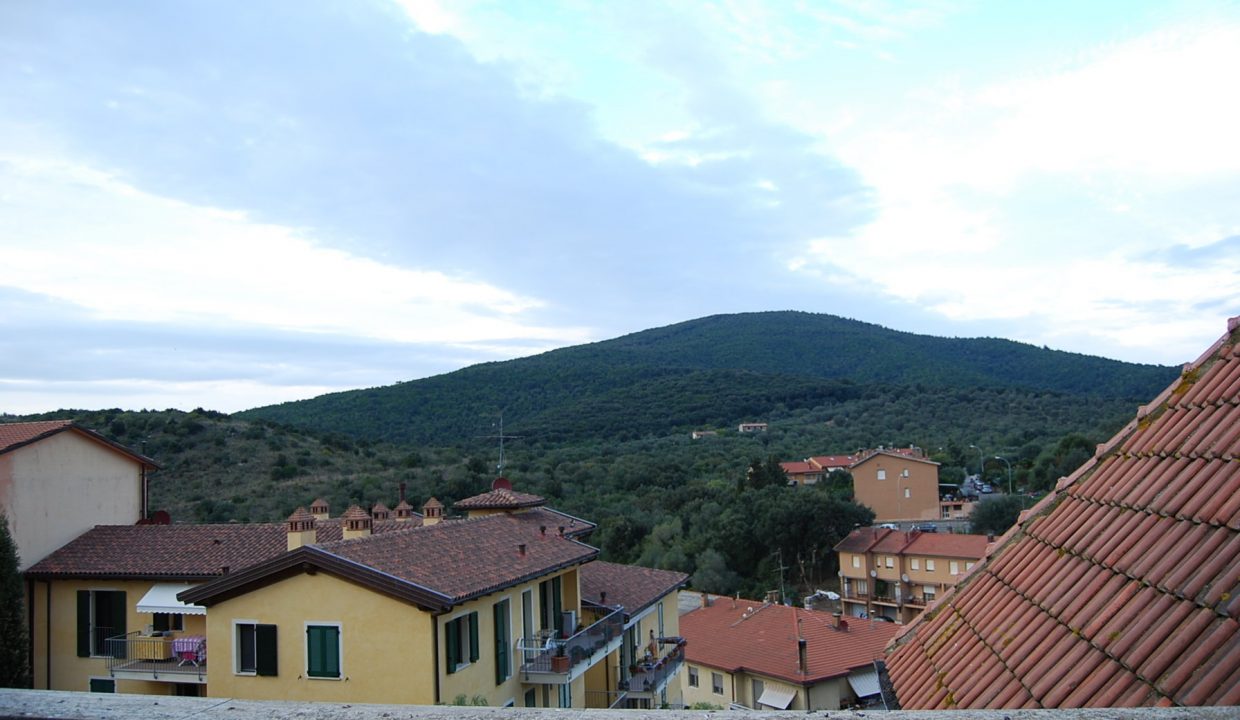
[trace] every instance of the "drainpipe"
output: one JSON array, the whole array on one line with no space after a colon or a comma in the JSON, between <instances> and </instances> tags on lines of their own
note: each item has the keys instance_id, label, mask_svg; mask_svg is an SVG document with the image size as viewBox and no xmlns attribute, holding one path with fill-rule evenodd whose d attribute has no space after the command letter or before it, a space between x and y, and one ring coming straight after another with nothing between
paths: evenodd
<instances>
[{"instance_id":1,"label":"drainpipe","mask_svg":"<svg viewBox=\"0 0 1240 720\"><path fill-rule=\"evenodd\" d=\"M51 661L52 649L51 641L52 591L51 580L45 581L45 599L46 603L45 618L45 652L46 674L46 689L50 690L52 687Z\"/></svg>"},{"instance_id":2,"label":"drainpipe","mask_svg":"<svg viewBox=\"0 0 1240 720\"><path fill-rule=\"evenodd\" d=\"M35 585L32 579L27 578L25 582L26 588L26 597L27 621L28 626L27 635L29 639L28 656L28 666L32 675L34 670L35 621L35 612L33 607L35 598ZM33 676L31 679L33 688Z\"/></svg>"},{"instance_id":3,"label":"drainpipe","mask_svg":"<svg viewBox=\"0 0 1240 720\"><path fill-rule=\"evenodd\" d=\"M438 615L432 615L432 651L433 665L434 687L434 697L433 704L438 705L441 703L440 692L439 656L438 645Z\"/></svg>"}]
</instances>

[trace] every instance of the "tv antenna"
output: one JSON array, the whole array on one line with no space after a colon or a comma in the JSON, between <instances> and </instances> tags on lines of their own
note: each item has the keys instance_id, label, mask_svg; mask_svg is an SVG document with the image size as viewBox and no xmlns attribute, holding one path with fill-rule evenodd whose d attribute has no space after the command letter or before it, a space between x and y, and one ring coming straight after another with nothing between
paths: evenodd
<instances>
[{"instance_id":1,"label":"tv antenna","mask_svg":"<svg viewBox=\"0 0 1240 720\"><path fill-rule=\"evenodd\" d=\"M488 439L498 439L499 443L499 461L496 467L498 474L502 476L505 465L504 444L505 440L510 440L521 439L521 436L507 435L504 432L503 410L499 411L498 430L498 434L481 436ZM491 427L496 427L495 422Z\"/></svg>"}]
</instances>

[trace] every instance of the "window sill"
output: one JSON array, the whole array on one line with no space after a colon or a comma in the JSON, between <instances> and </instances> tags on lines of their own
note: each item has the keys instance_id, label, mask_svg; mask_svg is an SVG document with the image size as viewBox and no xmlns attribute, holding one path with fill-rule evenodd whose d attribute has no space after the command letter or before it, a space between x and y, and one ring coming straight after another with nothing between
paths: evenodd
<instances>
[{"instance_id":1,"label":"window sill","mask_svg":"<svg viewBox=\"0 0 1240 720\"><path fill-rule=\"evenodd\" d=\"M304 677L308 680L317 681L341 681L344 679L343 675L337 676L318 676L307 673Z\"/></svg>"}]
</instances>

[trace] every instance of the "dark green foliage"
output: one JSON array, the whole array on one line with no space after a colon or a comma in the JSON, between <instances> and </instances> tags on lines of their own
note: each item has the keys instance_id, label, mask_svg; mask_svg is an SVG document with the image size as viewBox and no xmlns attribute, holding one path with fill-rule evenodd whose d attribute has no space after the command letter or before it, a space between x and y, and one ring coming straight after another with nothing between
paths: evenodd
<instances>
[{"instance_id":1,"label":"dark green foliage","mask_svg":"<svg viewBox=\"0 0 1240 720\"><path fill-rule=\"evenodd\" d=\"M1021 511L1025 509L1027 504L1022 496L1016 495L1004 495L985 499L975 505L969 517L970 525L970 531L975 534L989 534L998 535L1005 532L1016 523Z\"/></svg>"},{"instance_id":2,"label":"dark green foliage","mask_svg":"<svg viewBox=\"0 0 1240 720\"><path fill-rule=\"evenodd\" d=\"M29 643L25 613L25 593L19 569L20 565L16 545L11 536L7 517L0 511L0 687L11 688L30 688Z\"/></svg>"},{"instance_id":3,"label":"dark green foliage","mask_svg":"<svg viewBox=\"0 0 1240 720\"><path fill-rule=\"evenodd\" d=\"M710 317L592 344L562 349L519 360L478 365L448 374L380 388L339 393L239 413L239 417L268 419L328 432L347 432L357 437L423 444L454 444L483 432L487 416L505 407L512 433L556 443L603 437L623 441L654 433L727 426L783 408L791 411L859 401L877 385L898 385L918 396L926 389L956 388L960 391L1018 389L1025 395L1047 393L1140 401L1153 396L1175 377L1175 368L1130 364L995 339L947 339L903 333L837 317L794 312L774 312Z\"/></svg>"}]
</instances>

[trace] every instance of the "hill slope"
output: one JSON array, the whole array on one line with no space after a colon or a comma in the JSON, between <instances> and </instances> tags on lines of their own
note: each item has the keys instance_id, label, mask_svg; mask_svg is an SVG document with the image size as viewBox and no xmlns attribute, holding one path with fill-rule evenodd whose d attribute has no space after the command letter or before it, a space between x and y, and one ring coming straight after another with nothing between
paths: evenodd
<instances>
[{"instance_id":1,"label":"hill slope","mask_svg":"<svg viewBox=\"0 0 1240 720\"><path fill-rule=\"evenodd\" d=\"M971 391L982 388L1139 401L1152 396L1175 376L1175 368L1134 364L1051 350L1000 339L946 339L900 332L837 317L795 311L713 316L512 361L482 364L439 376L385 387L332 394L313 399L248 410L237 416L286 423L325 432L342 431L367 439L432 444L453 444L483 432L489 418L502 409L519 421L513 432L532 433L551 441L606 437L625 439L695 427L724 426L769 412L772 408L807 409L856 399L875 386L924 386Z\"/></svg>"}]
</instances>

